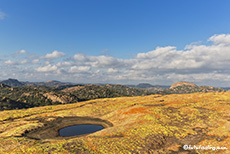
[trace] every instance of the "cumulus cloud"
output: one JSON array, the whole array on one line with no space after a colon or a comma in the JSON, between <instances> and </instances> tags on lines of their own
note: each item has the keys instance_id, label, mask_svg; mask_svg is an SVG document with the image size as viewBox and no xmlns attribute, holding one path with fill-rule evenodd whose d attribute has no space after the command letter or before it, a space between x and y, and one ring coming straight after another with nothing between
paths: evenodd
<instances>
[{"instance_id":1,"label":"cumulus cloud","mask_svg":"<svg viewBox=\"0 0 230 154\"><path fill-rule=\"evenodd\" d=\"M5 19L6 15L4 12L0 11L0 20L1 20Z\"/></svg>"},{"instance_id":2,"label":"cumulus cloud","mask_svg":"<svg viewBox=\"0 0 230 154\"><path fill-rule=\"evenodd\" d=\"M24 49L17 52L19 54L25 54L26 53L26 49L25 51Z\"/></svg>"},{"instance_id":3,"label":"cumulus cloud","mask_svg":"<svg viewBox=\"0 0 230 154\"><path fill-rule=\"evenodd\" d=\"M57 65L58 67L62 67L71 66L72 64L72 63L68 61L63 61L65 62L58 62Z\"/></svg>"},{"instance_id":4,"label":"cumulus cloud","mask_svg":"<svg viewBox=\"0 0 230 154\"><path fill-rule=\"evenodd\" d=\"M83 63L91 66L95 68L99 68L114 67L126 67L126 63L127 64L125 61L125 60L120 59L110 56L103 56L105 55L99 56L89 56L81 54L75 54L74 57L74 59L80 62L84 62Z\"/></svg>"},{"instance_id":5,"label":"cumulus cloud","mask_svg":"<svg viewBox=\"0 0 230 154\"><path fill-rule=\"evenodd\" d=\"M19 63L21 64L25 64L29 62L26 60L24 60Z\"/></svg>"},{"instance_id":6,"label":"cumulus cloud","mask_svg":"<svg viewBox=\"0 0 230 154\"><path fill-rule=\"evenodd\" d=\"M127 59L122 59L107 55L95 56L80 54L76 53L76 54L67 58L56 59L55 62L53 59L65 56L65 53L55 51L39 58L39 56L35 56L30 59L24 59L14 60L2 59L2 65L5 65L9 69L14 70L10 67L15 67L14 71L23 74L23 69L28 68L26 71L31 73L33 77L46 77L52 79L53 76L56 79L65 79L66 81L87 82L103 82L131 84L136 84L142 82L148 82L154 84L171 84L178 81L189 81L206 85L204 84L226 85L230 86L230 71L229 67L230 63L230 34L222 34L218 35L214 35L207 39L211 44L207 45L199 43L193 43L186 46L182 51L173 46L158 47L150 51L139 53L133 58ZM20 54L26 53L30 54L21 49ZM15 69L21 67L20 69Z\"/></svg>"},{"instance_id":7,"label":"cumulus cloud","mask_svg":"<svg viewBox=\"0 0 230 154\"><path fill-rule=\"evenodd\" d=\"M73 73L82 72L87 72L91 69L90 68L89 66L74 66L70 67L70 68L69 72Z\"/></svg>"},{"instance_id":8,"label":"cumulus cloud","mask_svg":"<svg viewBox=\"0 0 230 154\"><path fill-rule=\"evenodd\" d=\"M15 62L11 60L8 60L3 63L11 65L15 64Z\"/></svg>"},{"instance_id":9,"label":"cumulus cloud","mask_svg":"<svg viewBox=\"0 0 230 154\"><path fill-rule=\"evenodd\" d=\"M104 56L104 55L102 56L98 56L96 59L95 64L94 62L94 67L108 67L112 66L114 67L118 67L122 65L122 60L109 56ZM123 66L124 68L124 65Z\"/></svg>"},{"instance_id":10,"label":"cumulus cloud","mask_svg":"<svg viewBox=\"0 0 230 154\"><path fill-rule=\"evenodd\" d=\"M48 72L57 71L58 67L54 65L49 64L49 65L41 67L38 67L36 70L39 72Z\"/></svg>"},{"instance_id":11,"label":"cumulus cloud","mask_svg":"<svg viewBox=\"0 0 230 154\"><path fill-rule=\"evenodd\" d=\"M182 70L186 73L192 73L195 69L200 72L205 71L205 69L213 70L218 69L226 69L230 63L230 47L225 45L229 44L228 43L228 35L215 35L209 38L209 40L213 40L214 44L210 46L200 45L194 45L189 47L189 49L181 51L176 49L176 47L170 47L172 46L164 47L158 47L154 50L146 53L139 53L136 58L137 62L131 67L134 69L143 69L148 70L150 69L162 71L167 71L177 72ZM219 44L225 44L224 46Z\"/></svg>"},{"instance_id":12,"label":"cumulus cloud","mask_svg":"<svg viewBox=\"0 0 230 154\"><path fill-rule=\"evenodd\" d=\"M176 51L176 47L170 46L166 47L157 47L155 50L147 52L148 53L139 53L137 54L137 58L142 59L150 59L160 57L162 55L172 55L170 54Z\"/></svg>"},{"instance_id":13,"label":"cumulus cloud","mask_svg":"<svg viewBox=\"0 0 230 154\"><path fill-rule=\"evenodd\" d=\"M49 59L53 59L65 56L65 54L61 52L55 51L54 51L51 53L46 54L45 58Z\"/></svg>"},{"instance_id":14,"label":"cumulus cloud","mask_svg":"<svg viewBox=\"0 0 230 154\"><path fill-rule=\"evenodd\" d=\"M117 73L118 71L118 69L110 68L106 71L109 73Z\"/></svg>"},{"instance_id":15,"label":"cumulus cloud","mask_svg":"<svg viewBox=\"0 0 230 154\"><path fill-rule=\"evenodd\" d=\"M210 40L208 41L213 41L215 45L216 43L217 45L220 44L226 45L230 45L230 35L228 34L222 34L220 35L214 35L208 39Z\"/></svg>"},{"instance_id":16,"label":"cumulus cloud","mask_svg":"<svg viewBox=\"0 0 230 154\"><path fill-rule=\"evenodd\" d=\"M74 57L75 60L80 61L88 61L90 59L88 57L82 54L75 54Z\"/></svg>"},{"instance_id":17,"label":"cumulus cloud","mask_svg":"<svg viewBox=\"0 0 230 154\"><path fill-rule=\"evenodd\" d=\"M37 63L41 60L37 59L34 59L33 61L32 59L32 63L36 64Z\"/></svg>"},{"instance_id":18,"label":"cumulus cloud","mask_svg":"<svg viewBox=\"0 0 230 154\"><path fill-rule=\"evenodd\" d=\"M19 61L19 62L11 60L8 60L4 62L5 64L12 65L23 65L28 63L28 61L26 60Z\"/></svg>"}]
</instances>

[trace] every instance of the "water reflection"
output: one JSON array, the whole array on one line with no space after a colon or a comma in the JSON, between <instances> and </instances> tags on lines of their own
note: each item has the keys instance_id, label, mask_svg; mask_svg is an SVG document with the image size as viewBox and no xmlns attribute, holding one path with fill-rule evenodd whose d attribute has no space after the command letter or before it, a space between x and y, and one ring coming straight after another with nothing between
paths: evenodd
<instances>
[{"instance_id":1,"label":"water reflection","mask_svg":"<svg viewBox=\"0 0 230 154\"><path fill-rule=\"evenodd\" d=\"M93 133L97 131L99 131L103 129L104 129L104 127L100 125L99 125L84 124L80 125L75 125L63 128L59 130L59 135L63 137L67 137L71 136L80 135L86 134Z\"/></svg>"}]
</instances>

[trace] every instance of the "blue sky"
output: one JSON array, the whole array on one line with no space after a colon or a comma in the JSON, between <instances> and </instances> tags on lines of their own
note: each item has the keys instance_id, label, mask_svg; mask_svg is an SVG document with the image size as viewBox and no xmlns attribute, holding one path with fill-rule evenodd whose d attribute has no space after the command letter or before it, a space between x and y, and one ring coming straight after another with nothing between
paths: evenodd
<instances>
[{"instance_id":1,"label":"blue sky","mask_svg":"<svg viewBox=\"0 0 230 154\"><path fill-rule=\"evenodd\" d=\"M228 45L229 34L230 30L230 1L226 0L186 0L145 0L141 1L137 0L116 1L100 0L39 0L35 1L25 0L0 0L0 61L1 71L0 80L10 77L22 80L35 81L42 81L55 79L63 81L81 82L88 83L94 82L125 83L131 83L148 82L154 84L171 84L179 80L185 80L201 84L207 84L217 86L229 85L230 74L227 68L228 63L223 63L223 61L228 61L230 57ZM219 59L212 67L208 64L212 58ZM203 50L203 45L210 51ZM213 58L221 53L220 58ZM225 47L220 46L224 41ZM146 67L147 63L153 67ZM191 65L184 63L190 61ZM164 66L167 61L169 66ZM214 79L210 79L210 74ZM152 56L151 60L147 59ZM143 56L145 54L150 57ZM183 69L180 65L184 65ZM163 49L158 51L159 48Z\"/></svg>"}]
</instances>

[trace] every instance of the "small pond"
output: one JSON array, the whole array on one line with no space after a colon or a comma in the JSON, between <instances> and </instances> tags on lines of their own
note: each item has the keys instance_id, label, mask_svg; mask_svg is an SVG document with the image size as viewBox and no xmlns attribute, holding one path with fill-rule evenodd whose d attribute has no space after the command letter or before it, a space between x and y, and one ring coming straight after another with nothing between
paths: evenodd
<instances>
[{"instance_id":1,"label":"small pond","mask_svg":"<svg viewBox=\"0 0 230 154\"><path fill-rule=\"evenodd\" d=\"M97 131L99 131L103 129L104 129L104 127L100 125L84 124L78 124L80 125L75 125L66 127L59 130L59 135L63 137L68 137L73 136L86 134L93 133Z\"/></svg>"}]
</instances>

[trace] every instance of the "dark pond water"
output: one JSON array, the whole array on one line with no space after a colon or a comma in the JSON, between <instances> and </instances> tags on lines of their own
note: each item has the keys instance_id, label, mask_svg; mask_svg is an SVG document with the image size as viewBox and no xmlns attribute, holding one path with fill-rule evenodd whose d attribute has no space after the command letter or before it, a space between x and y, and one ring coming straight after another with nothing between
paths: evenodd
<instances>
[{"instance_id":1,"label":"dark pond water","mask_svg":"<svg viewBox=\"0 0 230 154\"><path fill-rule=\"evenodd\" d=\"M95 125L85 124L83 125L75 125L63 128L59 130L59 135L63 137L67 137L71 136L80 135L92 133L103 129L105 128L100 125Z\"/></svg>"}]
</instances>

